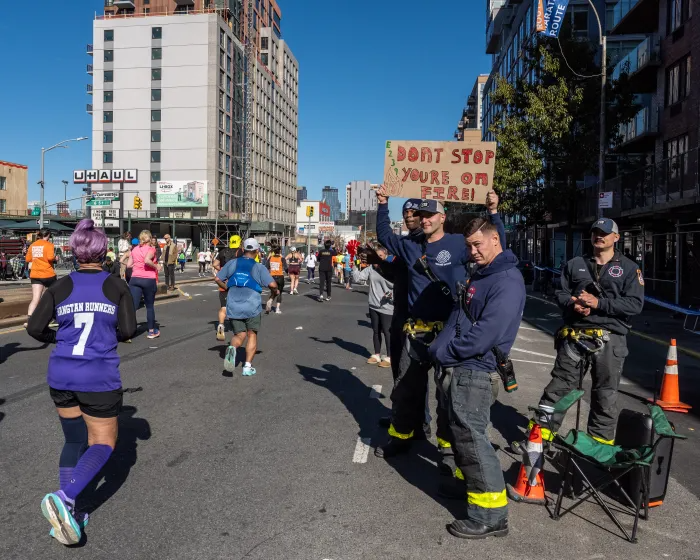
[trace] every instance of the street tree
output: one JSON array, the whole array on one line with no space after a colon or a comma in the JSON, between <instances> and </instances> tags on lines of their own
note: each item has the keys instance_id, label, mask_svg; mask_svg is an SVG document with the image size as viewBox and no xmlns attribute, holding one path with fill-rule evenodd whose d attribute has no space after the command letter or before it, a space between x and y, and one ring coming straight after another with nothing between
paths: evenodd
<instances>
[{"instance_id":1,"label":"street tree","mask_svg":"<svg viewBox=\"0 0 700 560\"><path fill-rule=\"evenodd\" d=\"M494 184L500 196L502 210L509 215L518 217L521 226L542 225L550 221L575 223L576 215L577 188L586 176L596 176L599 150L600 68L595 49L590 43L562 37L560 42L538 36L522 53L522 78L511 83L500 77L490 98L496 110L490 130L498 143ZM633 117L638 109L624 74L619 81L609 82L607 89L607 140L612 152L620 142L619 125Z\"/></svg>"}]
</instances>

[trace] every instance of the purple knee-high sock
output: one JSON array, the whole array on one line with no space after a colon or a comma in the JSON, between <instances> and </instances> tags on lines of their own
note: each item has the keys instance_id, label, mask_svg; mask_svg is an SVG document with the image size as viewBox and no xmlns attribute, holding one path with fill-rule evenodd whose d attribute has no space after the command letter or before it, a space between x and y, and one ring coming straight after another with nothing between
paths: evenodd
<instances>
[{"instance_id":1,"label":"purple knee-high sock","mask_svg":"<svg viewBox=\"0 0 700 560\"><path fill-rule=\"evenodd\" d=\"M61 487L67 497L74 501L80 493L99 472L106 463L110 456L113 450L109 445L97 444L89 447L82 456L75 467L65 487Z\"/></svg>"}]
</instances>

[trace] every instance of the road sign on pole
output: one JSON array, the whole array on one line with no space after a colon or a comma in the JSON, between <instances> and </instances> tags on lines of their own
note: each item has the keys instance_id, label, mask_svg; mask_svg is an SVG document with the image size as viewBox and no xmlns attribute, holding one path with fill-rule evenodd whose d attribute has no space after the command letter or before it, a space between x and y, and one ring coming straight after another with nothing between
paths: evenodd
<instances>
[{"instance_id":1,"label":"road sign on pole","mask_svg":"<svg viewBox=\"0 0 700 560\"><path fill-rule=\"evenodd\" d=\"M89 199L86 203L87 206L110 206L113 200L109 199Z\"/></svg>"}]
</instances>

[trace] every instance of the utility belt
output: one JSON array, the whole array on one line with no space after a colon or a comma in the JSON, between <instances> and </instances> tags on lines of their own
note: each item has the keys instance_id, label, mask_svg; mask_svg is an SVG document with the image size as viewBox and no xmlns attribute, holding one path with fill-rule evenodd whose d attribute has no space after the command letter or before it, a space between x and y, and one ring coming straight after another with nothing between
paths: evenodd
<instances>
[{"instance_id":1,"label":"utility belt","mask_svg":"<svg viewBox=\"0 0 700 560\"><path fill-rule=\"evenodd\" d=\"M436 336L443 330L444 326L443 321L433 321L425 322L421 319L416 319L410 318L403 324L403 332L410 338L416 340L418 335L433 334ZM428 343L428 344L434 340L434 336Z\"/></svg>"},{"instance_id":2,"label":"utility belt","mask_svg":"<svg viewBox=\"0 0 700 560\"><path fill-rule=\"evenodd\" d=\"M409 318L404 324L403 331L406 335L405 345L409 355L412 359L422 363L428 363L432 362L428 352L428 348L437 337L444 327L443 321L430 321L426 322L421 319L417 319Z\"/></svg>"},{"instance_id":3,"label":"utility belt","mask_svg":"<svg viewBox=\"0 0 700 560\"><path fill-rule=\"evenodd\" d=\"M610 331L600 328L576 328L564 326L556 333L555 344L555 348L563 347L568 356L577 363L583 360L587 360L602 350L606 343L610 341Z\"/></svg>"}]
</instances>

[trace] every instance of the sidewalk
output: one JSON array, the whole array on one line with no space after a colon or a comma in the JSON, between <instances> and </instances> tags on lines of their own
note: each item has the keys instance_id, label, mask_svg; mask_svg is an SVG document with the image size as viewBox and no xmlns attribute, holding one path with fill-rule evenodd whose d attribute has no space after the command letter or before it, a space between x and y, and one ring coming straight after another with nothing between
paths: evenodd
<instances>
[{"instance_id":1,"label":"sidewalk","mask_svg":"<svg viewBox=\"0 0 700 560\"><path fill-rule=\"evenodd\" d=\"M31 288L28 281L25 283L9 289L4 285L8 282L0 283L0 298L4 300L0 304L0 328L6 328L16 326L22 324L26 319L27 308L31 300ZM184 295L181 291L177 289L173 292L168 293L165 284L162 283L158 285L158 291L156 297L156 301L174 298ZM209 277L188 279L177 282L178 286L211 281Z\"/></svg>"},{"instance_id":2,"label":"sidewalk","mask_svg":"<svg viewBox=\"0 0 700 560\"><path fill-rule=\"evenodd\" d=\"M649 303L645 303L642 313L638 316L632 318L632 329L631 334L662 345L667 347L672 338L676 338L679 351L700 359L700 335L694 333L683 328L684 316L678 316L671 311ZM545 297L538 291L533 291L531 286L527 286L527 295L534 299L543 300L549 303L558 310L558 306L553 296Z\"/></svg>"}]
</instances>

